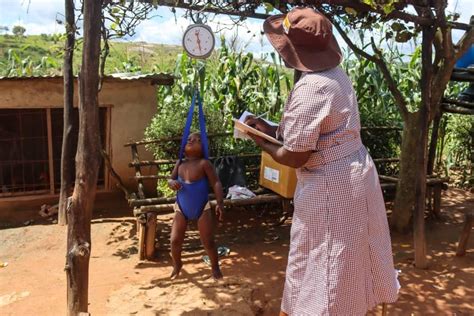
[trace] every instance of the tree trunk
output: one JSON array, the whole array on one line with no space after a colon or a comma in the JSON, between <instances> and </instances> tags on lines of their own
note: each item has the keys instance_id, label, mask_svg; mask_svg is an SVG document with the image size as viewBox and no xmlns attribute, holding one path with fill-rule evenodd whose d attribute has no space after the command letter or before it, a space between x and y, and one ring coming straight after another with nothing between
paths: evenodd
<instances>
[{"instance_id":1,"label":"tree trunk","mask_svg":"<svg viewBox=\"0 0 474 316\"><path fill-rule=\"evenodd\" d=\"M415 194L416 198L414 212L414 237L415 259L415 267L422 269L427 268L428 264L426 253L425 223L424 214L426 206L426 188L427 156L427 147L432 104L432 88L433 77L432 48L433 42L436 30L431 27L423 27L422 40L422 71L420 83L422 94L422 101L418 119L419 135L420 142L415 153L417 161L414 167L416 174L417 172ZM437 101L435 104L439 104Z\"/></svg>"},{"instance_id":2,"label":"tree trunk","mask_svg":"<svg viewBox=\"0 0 474 316\"><path fill-rule=\"evenodd\" d=\"M438 142L439 134L439 127L442 115L442 113L441 109L438 109L439 111L434 118L430 143L428 157L427 174L432 175L434 171L436 156L436 151Z\"/></svg>"},{"instance_id":3,"label":"tree trunk","mask_svg":"<svg viewBox=\"0 0 474 316\"><path fill-rule=\"evenodd\" d=\"M415 260L415 266L418 268L423 269L427 268L428 262L426 256L425 220L424 215L426 207L426 182L427 160L427 150L429 121L429 99L423 101L422 107L419 111L418 122L418 135L419 142L415 152L413 153L416 158L416 163L413 168L416 175L415 190L415 201L413 219ZM423 89L422 93L430 94L430 89ZM431 81L431 80L425 77L427 80L429 86Z\"/></svg>"},{"instance_id":4,"label":"tree trunk","mask_svg":"<svg viewBox=\"0 0 474 316\"><path fill-rule=\"evenodd\" d=\"M474 185L474 122L471 126L471 144L470 149L471 147L470 156L470 162L471 166L470 171L470 176L469 185Z\"/></svg>"},{"instance_id":5,"label":"tree trunk","mask_svg":"<svg viewBox=\"0 0 474 316\"><path fill-rule=\"evenodd\" d=\"M413 212L413 208L415 201L415 196L416 170L413 168L416 163L416 157L414 154L420 143L418 125L418 120L419 112L409 113L404 123L401 151L399 177L399 181L397 185L396 195L393 212L391 216L391 226L396 230L400 232L406 232L411 229L411 225L410 225Z\"/></svg>"},{"instance_id":6,"label":"tree trunk","mask_svg":"<svg viewBox=\"0 0 474 316\"><path fill-rule=\"evenodd\" d=\"M433 79L432 50L432 45L435 31L425 26L423 30L422 71L422 76L420 82L422 94L422 101L419 111L415 113L411 113L406 117L402 145L402 150L399 180L395 202L394 209L391 220L392 226L399 231L406 232L410 227L410 221L413 213L414 233L415 259L415 265L419 268L427 268L424 214L426 203L426 188L427 154L428 130L429 129L432 100L431 88Z\"/></svg>"},{"instance_id":7,"label":"tree trunk","mask_svg":"<svg viewBox=\"0 0 474 316\"><path fill-rule=\"evenodd\" d=\"M100 37L101 1L91 0L85 0L83 5L84 11L84 39L81 72L79 78L79 126L78 149L76 155L76 178L71 208L67 211L68 225L67 258L66 272L67 276L67 287L68 315L77 315L82 312L88 312L88 287L89 261L91 249L91 227L90 223L96 191L96 186L100 161L100 148L98 100Z\"/></svg>"},{"instance_id":8,"label":"tree trunk","mask_svg":"<svg viewBox=\"0 0 474 316\"><path fill-rule=\"evenodd\" d=\"M65 47L64 63L63 68L64 92L64 107L63 130L63 136L61 158L61 181L58 216L58 225L67 225L66 209L67 205L67 200L72 184L72 179L73 157L75 151L72 141L73 122L72 115L74 99L74 86L73 63L73 57L75 42L75 27L74 0L65 0L65 5L66 31L67 37Z\"/></svg>"}]
</instances>

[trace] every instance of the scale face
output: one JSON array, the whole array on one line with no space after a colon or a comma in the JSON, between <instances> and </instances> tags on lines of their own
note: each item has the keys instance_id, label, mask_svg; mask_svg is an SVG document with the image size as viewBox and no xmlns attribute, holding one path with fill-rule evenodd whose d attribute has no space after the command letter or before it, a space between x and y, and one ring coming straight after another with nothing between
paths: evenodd
<instances>
[{"instance_id":1,"label":"scale face","mask_svg":"<svg viewBox=\"0 0 474 316\"><path fill-rule=\"evenodd\" d=\"M182 45L185 50L191 57L204 59L210 56L214 48L215 44L215 38L213 33L210 27L206 25L202 24L193 24L188 27L184 33Z\"/></svg>"}]
</instances>

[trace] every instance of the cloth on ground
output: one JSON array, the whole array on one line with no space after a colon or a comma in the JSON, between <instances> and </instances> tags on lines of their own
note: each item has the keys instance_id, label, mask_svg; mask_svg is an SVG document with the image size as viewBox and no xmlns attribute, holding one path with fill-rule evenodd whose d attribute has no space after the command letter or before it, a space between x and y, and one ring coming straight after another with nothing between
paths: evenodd
<instances>
[{"instance_id":1,"label":"cloth on ground","mask_svg":"<svg viewBox=\"0 0 474 316\"><path fill-rule=\"evenodd\" d=\"M228 193L226 197L228 199L234 200L237 199L246 199L251 198L256 196L253 192L245 187L243 187L238 185L234 185L228 189Z\"/></svg>"}]
</instances>

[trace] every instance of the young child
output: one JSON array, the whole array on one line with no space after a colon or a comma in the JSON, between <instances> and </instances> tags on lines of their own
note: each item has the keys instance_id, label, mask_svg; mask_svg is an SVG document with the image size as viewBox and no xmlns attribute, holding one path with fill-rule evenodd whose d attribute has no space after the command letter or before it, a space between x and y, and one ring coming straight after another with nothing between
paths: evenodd
<instances>
[{"instance_id":1,"label":"young child","mask_svg":"<svg viewBox=\"0 0 474 316\"><path fill-rule=\"evenodd\" d=\"M182 247L188 220L197 220L198 227L201 241L210 259L212 268L212 276L216 279L222 278L222 274L219 267L217 249L214 239L215 218L212 212L208 201L209 183L213 189L217 203L215 210L217 218L222 222L223 216L223 193L222 186L212 164L207 159L203 158L203 151L201 141L201 137L199 133L191 133L188 138L184 150L185 159L176 163L172 173L171 178L168 182L169 187L177 192L177 197L175 207L175 215L172 226L171 235L171 250L173 262L173 271L171 275L171 280L178 277L182 266L181 255Z\"/></svg>"}]
</instances>

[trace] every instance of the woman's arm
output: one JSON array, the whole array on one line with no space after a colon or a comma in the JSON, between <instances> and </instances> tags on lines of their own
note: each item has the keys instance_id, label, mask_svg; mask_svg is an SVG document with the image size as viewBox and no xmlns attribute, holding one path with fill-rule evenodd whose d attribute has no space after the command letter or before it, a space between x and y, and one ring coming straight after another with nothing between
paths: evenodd
<instances>
[{"instance_id":1,"label":"woman's arm","mask_svg":"<svg viewBox=\"0 0 474 316\"><path fill-rule=\"evenodd\" d=\"M321 129L321 125L331 112L332 105L334 101L335 91L327 91L324 85L317 83L298 83L293 89L292 96L286 105L280 126L283 126L281 133L285 147L270 143L254 135L249 134L262 149L270 154L275 161L288 166L298 168L305 164L317 146Z\"/></svg>"},{"instance_id":2,"label":"woman's arm","mask_svg":"<svg viewBox=\"0 0 474 316\"><path fill-rule=\"evenodd\" d=\"M312 151L297 152L293 152L288 150L282 146L275 144L271 143L260 137L255 135L249 134L249 135L261 149L270 154L275 161L281 164L295 168L298 168L304 165L308 160L312 152Z\"/></svg>"}]
</instances>

